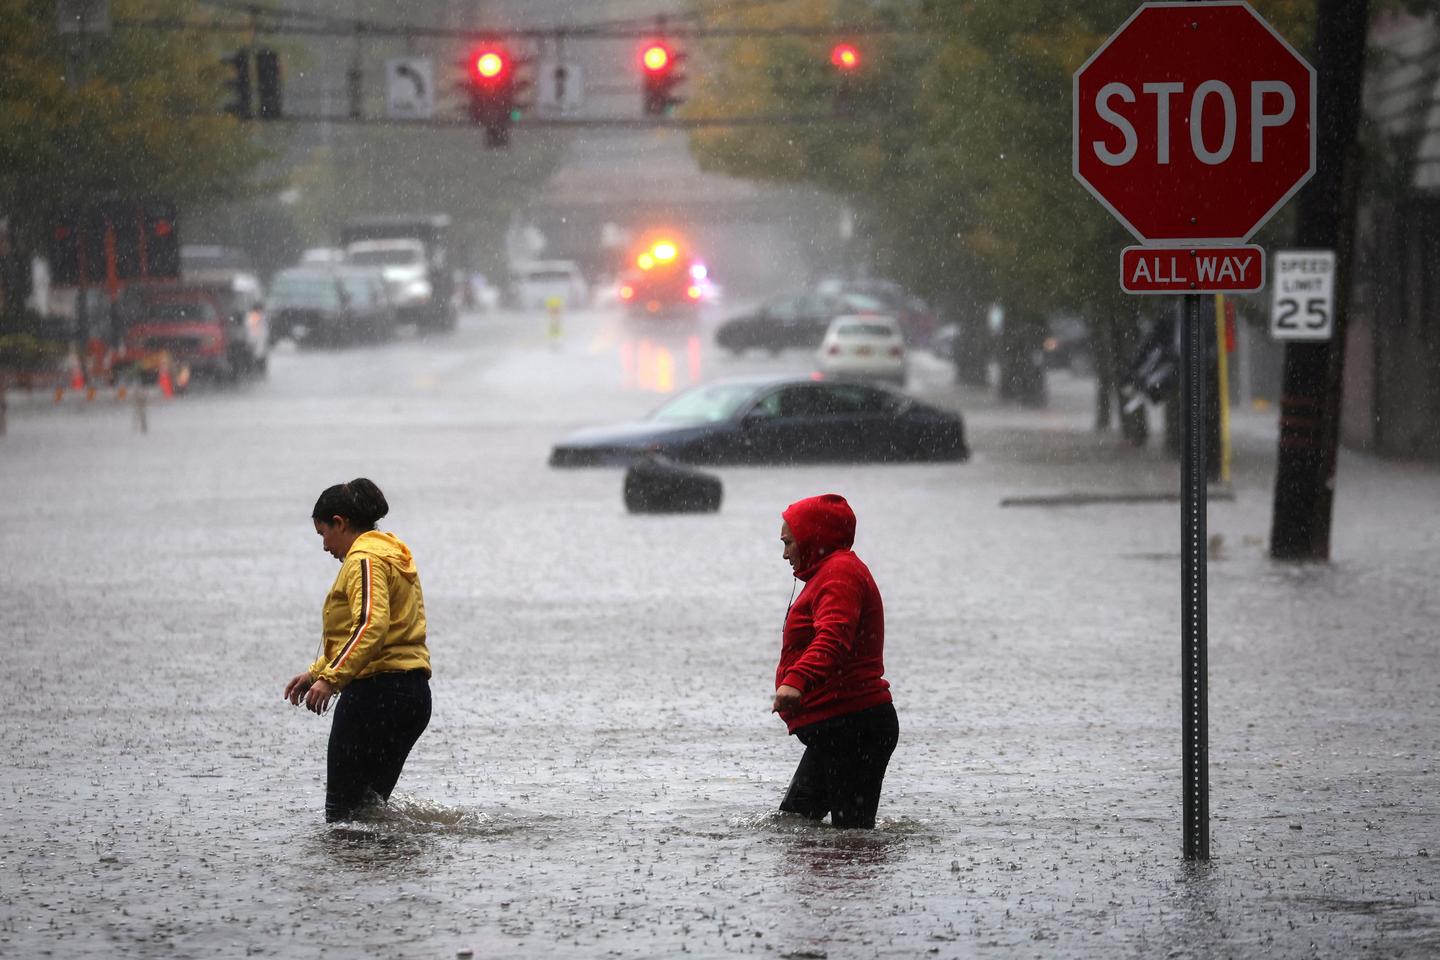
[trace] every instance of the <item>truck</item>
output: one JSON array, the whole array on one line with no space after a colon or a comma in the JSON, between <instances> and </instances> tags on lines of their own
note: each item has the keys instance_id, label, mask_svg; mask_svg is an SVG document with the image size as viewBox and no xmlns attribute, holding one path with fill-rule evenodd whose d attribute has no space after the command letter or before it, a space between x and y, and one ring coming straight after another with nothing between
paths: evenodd
<instances>
[{"instance_id":1,"label":"truck","mask_svg":"<svg viewBox=\"0 0 1440 960\"><path fill-rule=\"evenodd\" d=\"M402 320L415 323L419 330L436 332L454 330L457 318L455 299L449 217L440 213L375 217L351 220L342 226L340 240L350 260L363 260L394 277L392 295ZM386 257L394 257L394 263L385 262Z\"/></svg>"},{"instance_id":2,"label":"truck","mask_svg":"<svg viewBox=\"0 0 1440 960\"><path fill-rule=\"evenodd\" d=\"M692 319L698 316L709 291L713 289L705 267L683 241L672 233L661 233L645 237L633 259L634 266L621 275L619 293L621 302L631 316L643 316L668 319Z\"/></svg>"}]
</instances>

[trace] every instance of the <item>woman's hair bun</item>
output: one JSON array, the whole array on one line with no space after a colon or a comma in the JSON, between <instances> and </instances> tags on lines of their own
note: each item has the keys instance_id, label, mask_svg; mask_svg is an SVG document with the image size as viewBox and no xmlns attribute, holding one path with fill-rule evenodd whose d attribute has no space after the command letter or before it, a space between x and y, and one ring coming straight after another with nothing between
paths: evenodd
<instances>
[{"instance_id":1,"label":"woman's hair bun","mask_svg":"<svg viewBox=\"0 0 1440 960\"><path fill-rule=\"evenodd\" d=\"M352 519L371 527L388 513L388 504L382 492L375 483L367 478L357 478L347 484L354 501L356 514Z\"/></svg>"},{"instance_id":2,"label":"woman's hair bun","mask_svg":"<svg viewBox=\"0 0 1440 960\"><path fill-rule=\"evenodd\" d=\"M312 511L312 520L328 522L337 516L347 518L355 529L363 531L373 529L377 521L388 514L388 504L382 492L374 482L366 478L358 478L347 483L333 485L322 492Z\"/></svg>"}]
</instances>

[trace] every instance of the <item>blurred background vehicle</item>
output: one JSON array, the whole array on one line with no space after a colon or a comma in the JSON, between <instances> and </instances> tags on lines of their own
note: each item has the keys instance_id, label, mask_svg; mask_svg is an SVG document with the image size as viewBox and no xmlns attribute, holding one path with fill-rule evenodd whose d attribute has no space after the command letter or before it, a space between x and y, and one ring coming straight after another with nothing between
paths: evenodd
<instances>
[{"instance_id":1,"label":"blurred background vehicle","mask_svg":"<svg viewBox=\"0 0 1440 960\"><path fill-rule=\"evenodd\" d=\"M906 379L907 353L904 338L896 319L880 315L862 316L843 315L832 320L816 356L817 367L824 374L881 379L903 385Z\"/></svg>"},{"instance_id":2,"label":"blurred background vehicle","mask_svg":"<svg viewBox=\"0 0 1440 960\"><path fill-rule=\"evenodd\" d=\"M1078 374L1085 374L1094 369L1089 342L1088 326L1082 317L1069 314L1058 314L1047 318L1048 331L1042 345L1046 369L1065 370Z\"/></svg>"},{"instance_id":3,"label":"blurred background vehicle","mask_svg":"<svg viewBox=\"0 0 1440 960\"><path fill-rule=\"evenodd\" d=\"M135 365L147 380L154 376L163 362L195 374L228 381L265 372L268 346L267 329L254 291L238 291L222 286L162 285L129 286L115 302L112 311L121 347L120 365Z\"/></svg>"},{"instance_id":4,"label":"blurred background vehicle","mask_svg":"<svg viewBox=\"0 0 1440 960\"><path fill-rule=\"evenodd\" d=\"M709 284L708 268L697 260L687 244L676 235L664 232L644 239L633 259L633 266L622 275L618 292L619 299L631 315L678 318L694 318L707 300L707 293L713 294L713 286Z\"/></svg>"},{"instance_id":5,"label":"blurred background vehicle","mask_svg":"<svg viewBox=\"0 0 1440 960\"><path fill-rule=\"evenodd\" d=\"M500 290L481 272L456 269L454 279L455 288L459 291L462 304L468 307L488 312L498 309L503 298Z\"/></svg>"},{"instance_id":6,"label":"blurred background vehicle","mask_svg":"<svg viewBox=\"0 0 1440 960\"><path fill-rule=\"evenodd\" d=\"M413 214L360 218L345 223L341 229L341 241L348 253L359 243L405 240L420 244L425 277L429 286L428 299L420 300L421 287L409 280L408 294L398 299L404 306L402 311L404 320L416 323L418 329L425 332L450 331L458 322L452 261L451 220L444 214ZM399 248L372 248L367 251L371 257L400 256ZM405 268L412 273L416 265L406 253ZM397 261L390 266L397 267L403 265Z\"/></svg>"},{"instance_id":7,"label":"blurred background vehicle","mask_svg":"<svg viewBox=\"0 0 1440 960\"><path fill-rule=\"evenodd\" d=\"M226 323L228 368L225 377L266 373L270 340L264 304L264 286L246 251L231 247L183 245L180 249L181 282L187 287L204 290L219 307Z\"/></svg>"},{"instance_id":8,"label":"blurred background vehicle","mask_svg":"<svg viewBox=\"0 0 1440 960\"><path fill-rule=\"evenodd\" d=\"M585 306L588 300L588 286L579 268L572 260L545 260L519 263L512 267L510 280L511 300L517 308L525 310L543 310L552 298L557 298L565 309Z\"/></svg>"},{"instance_id":9,"label":"blurred background vehicle","mask_svg":"<svg viewBox=\"0 0 1440 960\"><path fill-rule=\"evenodd\" d=\"M891 387L841 380L817 380L809 376L723 379L682 392L642 421L581 431L554 445L549 463L556 467L627 465L646 455L660 454L680 462L702 464L774 464L816 462L893 462L968 459L962 416L923 403Z\"/></svg>"},{"instance_id":10,"label":"blurred background vehicle","mask_svg":"<svg viewBox=\"0 0 1440 960\"><path fill-rule=\"evenodd\" d=\"M306 248L301 254L298 263L304 265L327 264L339 264L345 262L345 252L343 248L325 247Z\"/></svg>"},{"instance_id":11,"label":"blurred background vehicle","mask_svg":"<svg viewBox=\"0 0 1440 960\"><path fill-rule=\"evenodd\" d=\"M881 279L870 278L866 279L827 279L815 285L817 292L827 295L858 294L880 301L888 313L896 318L906 343L913 346L926 346L941 325L938 314L925 300L911 293L898 283Z\"/></svg>"},{"instance_id":12,"label":"blurred background vehicle","mask_svg":"<svg viewBox=\"0 0 1440 960\"><path fill-rule=\"evenodd\" d=\"M424 325L433 309L434 290L429 277L425 247L419 240L408 238L357 241L346 247L346 262L353 266L378 268L400 322Z\"/></svg>"},{"instance_id":13,"label":"blurred background vehicle","mask_svg":"<svg viewBox=\"0 0 1440 960\"><path fill-rule=\"evenodd\" d=\"M819 346L832 319L841 315L886 315L884 304L870 296L850 293L824 294L811 290L798 290L778 295L765 301L752 312L731 318L720 325L715 335L717 345L737 355L748 349L761 349L776 353L786 349L813 349Z\"/></svg>"},{"instance_id":14,"label":"blurred background vehicle","mask_svg":"<svg viewBox=\"0 0 1440 960\"><path fill-rule=\"evenodd\" d=\"M287 337L302 343L336 343L389 337L394 331L395 315L387 296L384 278L373 268L315 265L297 265L275 275L267 300L272 341Z\"/></svg>"}]
</instances>

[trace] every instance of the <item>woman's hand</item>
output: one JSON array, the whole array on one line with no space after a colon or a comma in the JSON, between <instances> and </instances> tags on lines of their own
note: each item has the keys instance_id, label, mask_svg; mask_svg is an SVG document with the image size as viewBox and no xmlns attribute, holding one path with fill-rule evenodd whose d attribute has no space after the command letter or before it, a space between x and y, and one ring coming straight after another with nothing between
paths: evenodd
<instances>
[{"instance_id":1,"label":"woman's hand","mask_svg":"<svg viewBox=\"0 0 1440 960\"><path fill-rule=\"evenodd\" d=\"M801 701L801 692L792 686L781 684L775 691L771 712L783 714L794 711L800 707Z\"/></svg>"},{"instance_id":2,"label":"woman's hand","mask_svg":"<svg viewBox=\"0 0 1440 960\"><path fill-rule=\"evenodd\" d=\"M313 682L309 672L304 672L297 675L290 680L285 687L284 698L293 705L299 705L301 698L311 686Z\"/></svg>"},{"instance_id":3,"label":"woman's hand","mask_svg":"<svg viewBox=\"0 0 1440 960\"><path fill-rule=\"evenodd\" d=\"M322 679L313 682L305 696L305 703L307 708L318 715L323 715L329 707L331 699L337 692L332 684Z\"/></svg>"}]
</instances>

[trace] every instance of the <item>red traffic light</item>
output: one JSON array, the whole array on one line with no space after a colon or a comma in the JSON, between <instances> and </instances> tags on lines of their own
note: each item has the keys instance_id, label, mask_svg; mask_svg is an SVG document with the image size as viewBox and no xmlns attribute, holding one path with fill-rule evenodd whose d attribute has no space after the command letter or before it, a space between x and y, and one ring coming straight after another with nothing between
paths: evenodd
<instances>
[{"instance_id":1,"label":"red traffic light","mask_svg":"<svg viewBox=\"0 0 1440 960\"><path fill-rule=\"evenodd\" d=\"M855 70L860 64L860 55L858 50L854 45L847 43L839 43L832 48L830 57L832 65L842 70Z\"/></svg>"},{"instance_id":2,"label":"red traffic light","mask_svg":"<svg viewBox=\"0 0 1440 960\"><path fill-rule=\"evenodd\" d=\"M507 59L503 53L492 49L487 49L478 52L473 59L473 68L477 77L486 80L493 80L502 76L506 70L508 65Z\"/></svg>"},{"instance_id":3,"label":"red traffic light","mask_svg":"<svg viewBox=\"0 0 1440 960\"><path fill-rule=\"evenodd\" d=\"M669 48L659 43L653 43L646 46L642 51L641 60L644 69L652 74L664 71L672 65L673 57Z\"/></svg>"}]
</instances>

